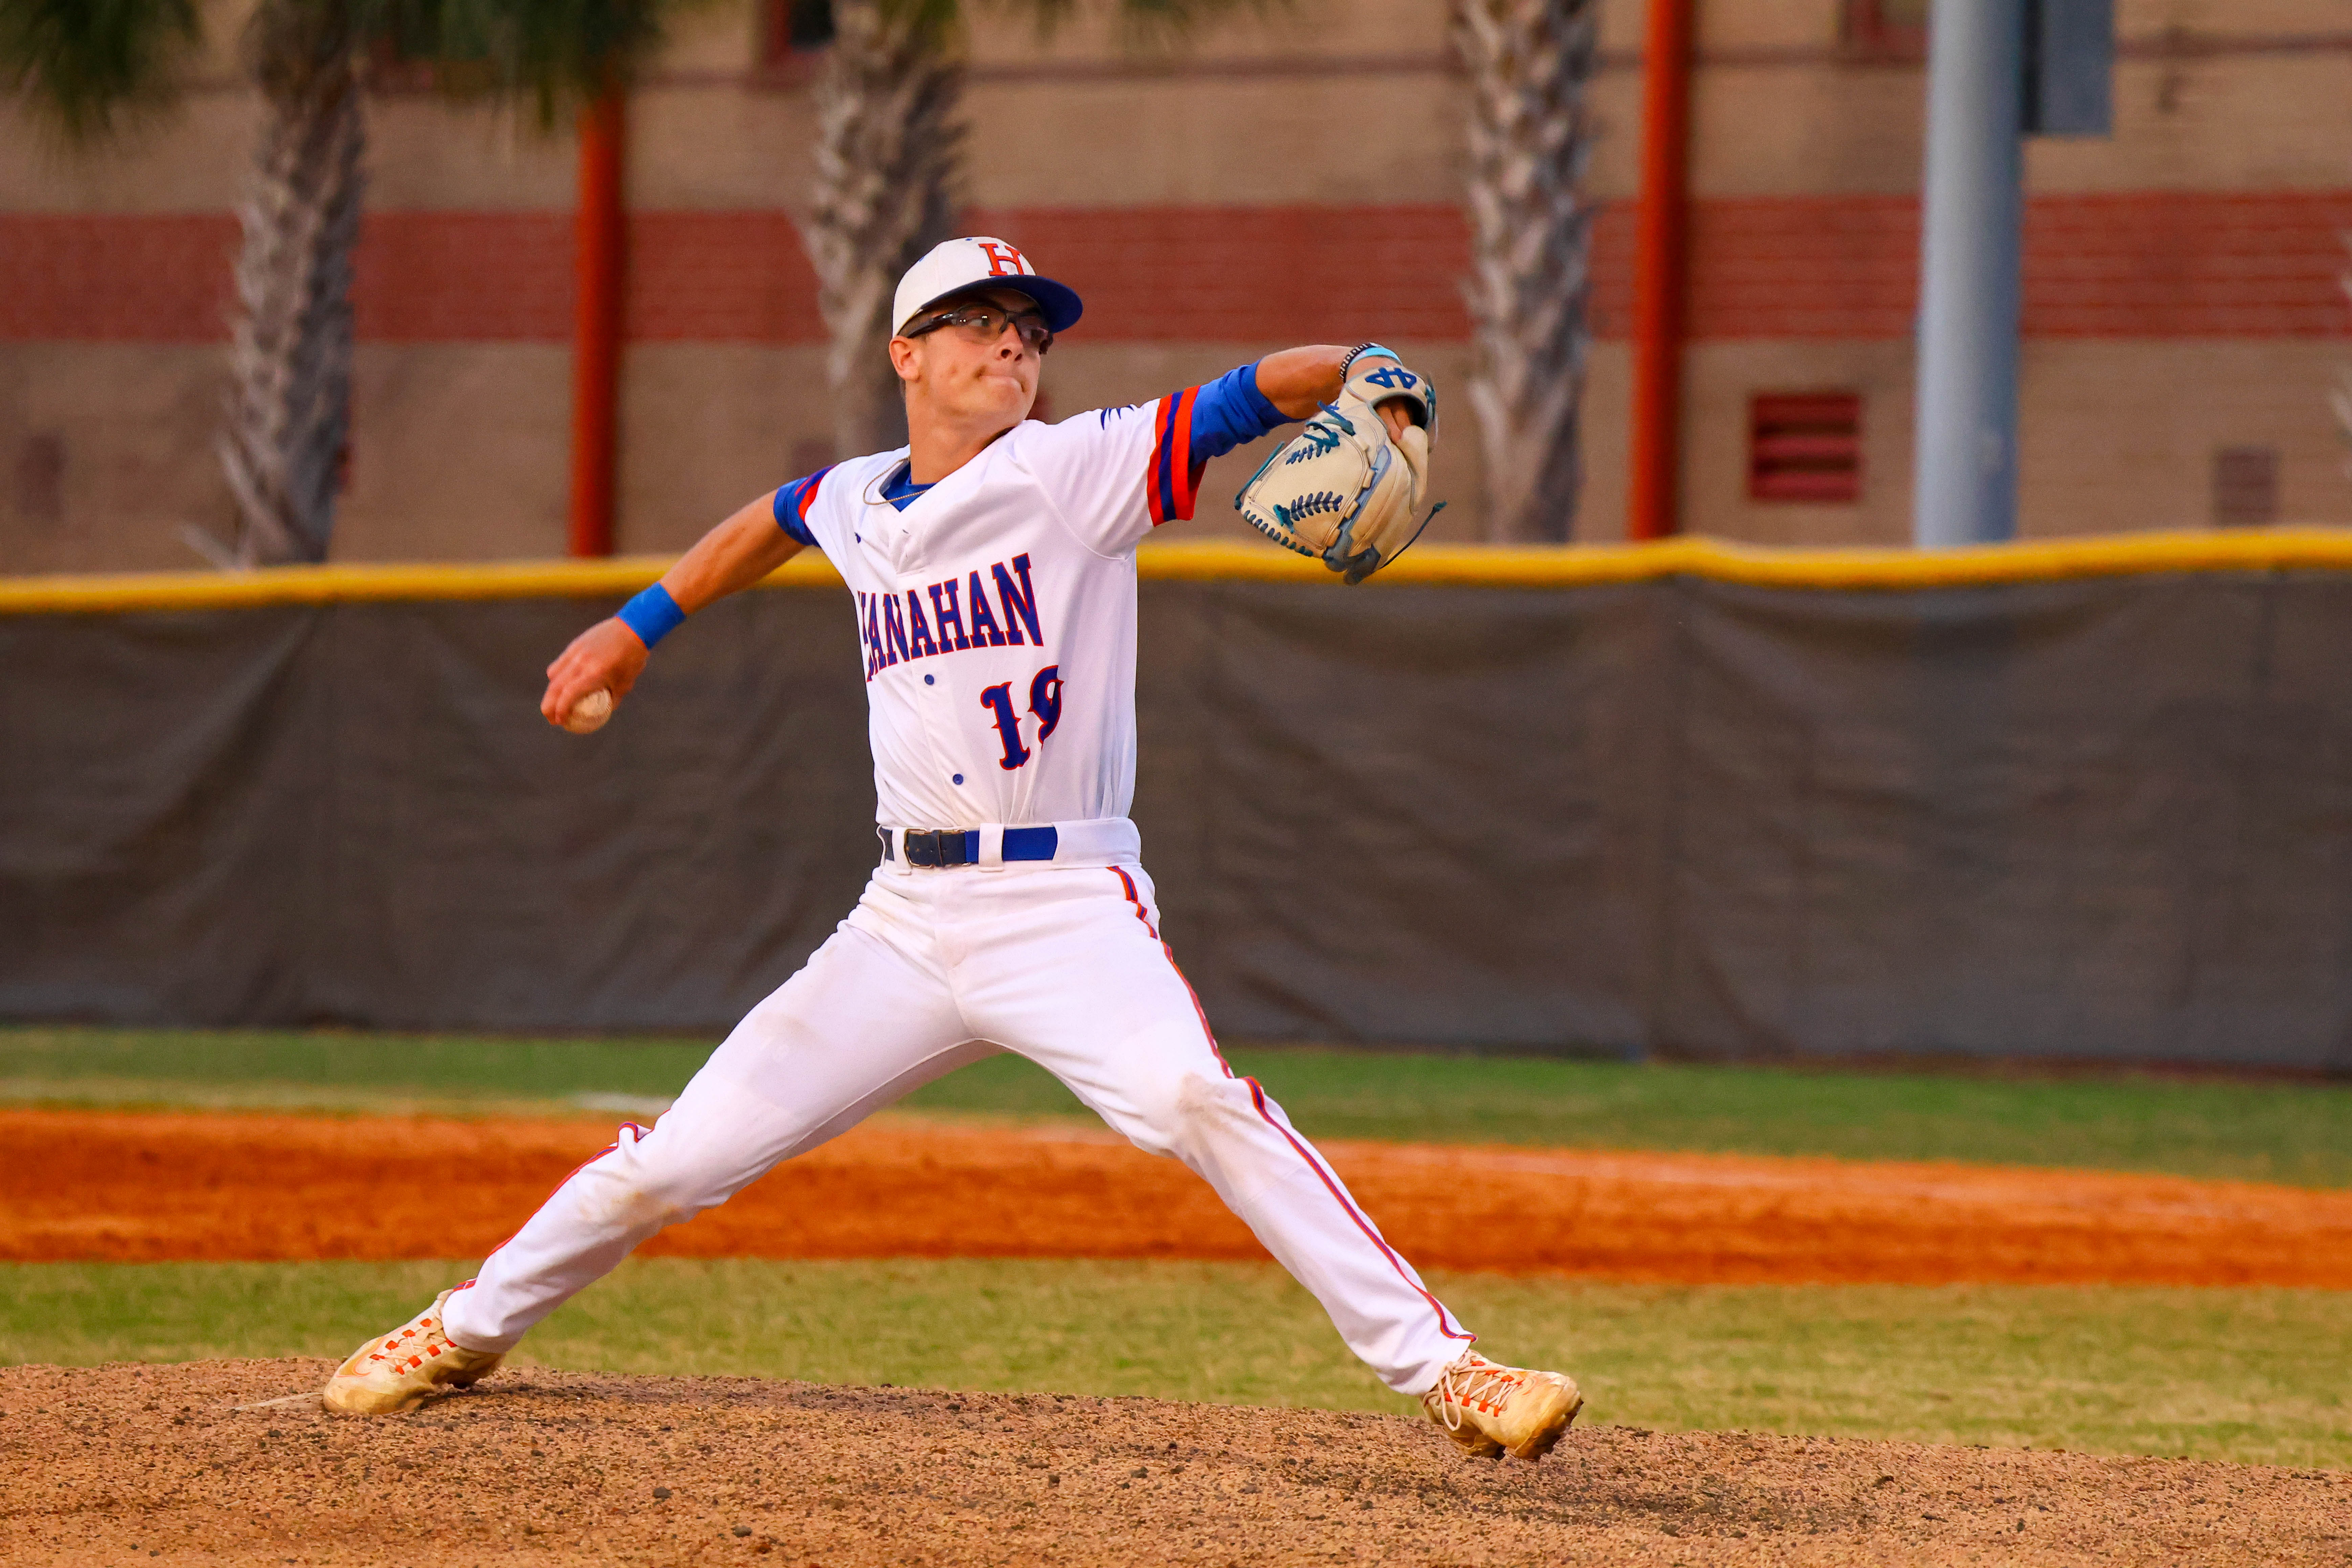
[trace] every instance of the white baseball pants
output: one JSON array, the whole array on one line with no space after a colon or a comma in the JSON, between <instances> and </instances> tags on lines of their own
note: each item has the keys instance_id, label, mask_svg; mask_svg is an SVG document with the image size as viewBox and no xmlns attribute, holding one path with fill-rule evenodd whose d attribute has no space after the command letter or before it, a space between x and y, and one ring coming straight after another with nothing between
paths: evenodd
<instances>
[{"instance_id":1,"label":"white baseball pants","mask_svg":"<svg viewBox=\"0 0 2352 1568\"><path fill-rule=\"evenodd\" d=\"M1348 1344L1394 1391L1424 1392L1473 1340L1358 1208L1341 1182L1254 1080L1235 1078L1221 1058L1190 988L1160 939L1151 883L1139 868L1034 865L919 870L885 863L848 918L793 977L745 1016L650 1131L625 1127L614 1147L577 1170L446 1306L446 1332L466 1348L499 1352L659 1230L721 1203L781 1162L826 1142L924 1082L1005 1047L1044 1066L1137 1147L1178 1159L1202 1176L1328 1313Z\"/></svg>"}]
</instances>

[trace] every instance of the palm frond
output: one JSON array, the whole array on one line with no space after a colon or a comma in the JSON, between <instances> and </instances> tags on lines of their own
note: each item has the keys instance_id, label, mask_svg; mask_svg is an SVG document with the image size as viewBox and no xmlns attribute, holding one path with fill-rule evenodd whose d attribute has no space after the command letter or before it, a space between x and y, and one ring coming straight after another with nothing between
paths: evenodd
<instances>
[{"instance_id":1,"label":"palm frond","mask_svg":"<svg viewBox=\"0 0 2352 1568\"><path fill-rule=\"evenodd\" d=\"M1262 16L1287 6L1291 0L993 0L984 9L1027 16L1041 38L1049 38L1083 10L1095 9L1111 12L1122 39L1131 47L1169 47L1180 42L1200 26L1225 16L1246 12ZM897 0L903 5L923 5L953 9L952 0Z\"/></svg>"},{"instance_id":2,"label":"palm frond","mask_svg":"<svg viewBox=\"0 0 2352 1568\"><path fill-rule=\"evenodd\" d=\"M202 41L200 0L0 0L0 84L26 96L74 142L100 140L119 131L128 116L167 101L173 91L174 69Z\"/></svg>"},{"instance_id":3,"label":"palm frond","mask_svg":"<svg viewBox=\"0 0 2352 1568\"><path fill-rule=\"evenodd\" d=\"M1122 33L1130 42L1172 44L1183 39L1197 27L1223 16L1244 12L1264 16L1286 4L1288 0L1117 0L1117 19Z\"/></svg>"},{"instance_id":4,"label":"palm frond","mask_svg":"<svg viewBox=\"0 0 2352 1568\"><path fill-rule=\"evenodd\" d=\"M580 103L626 85L637 69L661 49L673 17L709 0L340 0L347 6L364 5L373 10L368 25L398 58L434 64L437 82L457 96L510 94L530 100L543 128L562 124Z\"/></svg>"},{"instance_id":5,"label":"palm frond","mask_svg":"<svg viewBox=\"0 0 2352 1568\"><path fill-rule=\"evenodd\" d=\"M861 4L869 5L875 16L896 35L936 47L950 44L962 22L966 7L958 0L835 0L834 8L837 11L849 5Z\"/></svg>"}]
</instances>

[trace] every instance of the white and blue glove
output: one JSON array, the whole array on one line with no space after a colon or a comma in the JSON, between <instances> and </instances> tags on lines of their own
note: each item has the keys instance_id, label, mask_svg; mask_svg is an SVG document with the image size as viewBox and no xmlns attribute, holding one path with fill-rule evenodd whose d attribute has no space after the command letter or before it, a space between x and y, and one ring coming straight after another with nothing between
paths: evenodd
<instances>
[{"instance_id":1,"label":"white and blue glove","mask_svg":"<svg viewBox=\"0 0 2352 1568\"><path fill-rule=\"evenodd\" d=\"M1370 344L1352 357L1339 397L1308 420L1301 433L1270 457L1235 498L1235 506L1248 522L1277 543L1298 553L1318 557L1353 585L1395 559L1416 538L1429 518L1414 522L1425 489L1437 414L1434 388L1427 377L1406 368L1393 351ZM1402 400L1412 423L1393 440L1377 405Z\"/></svg>"}]
</instances>

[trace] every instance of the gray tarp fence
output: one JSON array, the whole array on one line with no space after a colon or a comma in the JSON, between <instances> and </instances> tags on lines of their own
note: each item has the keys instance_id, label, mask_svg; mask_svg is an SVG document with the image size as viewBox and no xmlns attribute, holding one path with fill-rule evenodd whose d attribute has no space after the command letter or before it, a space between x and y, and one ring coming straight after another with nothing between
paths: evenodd
<instances>
[{"instance_id":1,"label":"gray tarp fence","mask_svg":"<svg viewBox=\"0 0 2352 1568\"><path fill-rule=\"evenodd\" d=\"M1906 1053L2352 1069L2352 576L2228 571L1892 592L1765 588L1690 578L1563 589L1147 581L1142 587L1139 819L1171 943L1217 1027L1238 1037L1708 1057L1837 1057ZM612 726L587 741L551 731L534 710L546 660L609 602L558 598L0 616L0 1019L222 1026L337 1024L403 1029L719 1032L793 973L852 904L877 853L856 641L840 589L763 590L715 607L669 642Z\"/></svg>"}]
</instances>

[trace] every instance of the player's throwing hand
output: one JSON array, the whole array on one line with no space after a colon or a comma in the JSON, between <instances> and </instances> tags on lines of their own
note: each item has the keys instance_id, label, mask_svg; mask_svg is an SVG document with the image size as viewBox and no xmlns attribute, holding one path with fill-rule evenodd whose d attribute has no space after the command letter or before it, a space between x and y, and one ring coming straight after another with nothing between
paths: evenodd
<instances>
[{"instance_id":1,"label":"player's throwing hand","mask_svg":"<svg viewBox=\"0 0 2352 1568\"><path fill-rule=\"evenodd\" d=\"M596 623L576 637L547 668L548 683L540 709L549 722L563 728L575 707L593 690L608 690L615 702L627 693L647 663L648 648L637 633L617 616Z\"/></svg>"}]
</instances>

